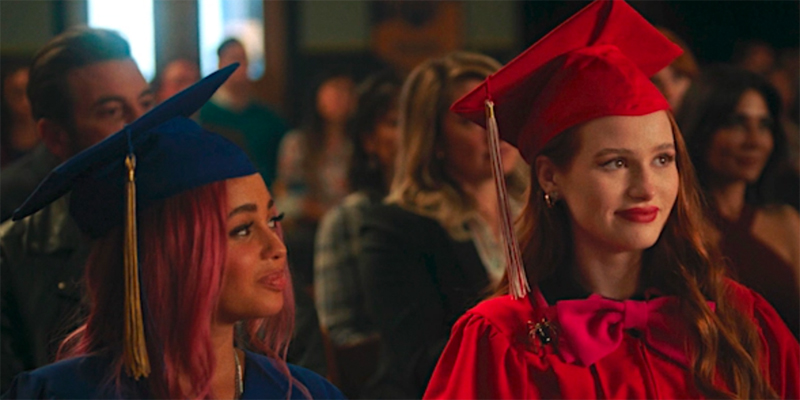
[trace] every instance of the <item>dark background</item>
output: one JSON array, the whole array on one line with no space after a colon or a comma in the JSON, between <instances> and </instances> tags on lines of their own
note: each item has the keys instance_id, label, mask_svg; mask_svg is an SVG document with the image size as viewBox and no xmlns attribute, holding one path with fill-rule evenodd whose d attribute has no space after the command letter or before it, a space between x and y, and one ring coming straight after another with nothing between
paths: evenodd
<instances>
[{"instance_id":1,"label":"dark background","mask_svg":"<svg viewBox=\"0 0 800 400\"><path fill-rule=\"evenodd\" d=\"M730 61L737 44L754 39L765 41L777 49L797 48L800 44L800 1L661 1L636 0L628 2L652 23L669 28L686 41L701 64ZM529 46L591 1L526 1L522 2L524 26L524 42Z\"/></svg>"}]
</instances>

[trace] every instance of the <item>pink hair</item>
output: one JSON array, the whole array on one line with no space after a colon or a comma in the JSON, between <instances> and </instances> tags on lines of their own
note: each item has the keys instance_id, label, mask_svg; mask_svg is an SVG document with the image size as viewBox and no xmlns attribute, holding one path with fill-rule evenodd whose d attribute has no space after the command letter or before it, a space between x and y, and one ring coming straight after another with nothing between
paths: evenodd
<instances>
[{"instance_id":1,"label":"pink hair","mask_svg":"<svg viewBox=\"0 0 800 400\"><path fill-rule=\"evenodd\" d=\"M149 356L152 372L145 384L149 386L150 396L169 398L207 398L212 396L210 384L216 363L211 343L210 328L220 291L227 247L226 221L227 195L225 181L220 181L183 192L157 203L140 214L138 219L140 276L145 304L143 308ZM86 324L75 331L63 342L58 354L58 359L89 354L104 354L112 357L113 361L107 383L115 382L118 394L129 388L124 388L122 355L124 283L123 277L121 228L116 228L94 243L86 267L86 284L92 307ZM278 368L293 382L299 384L290 374L285 358L294 323L294 299L290 284L284 292L284 307L276 316L245 321L246 338L239 338L240 345L246 341L252 349L276 359ZM298 385L304 393L309 394L303 385Z\"/></svg>"}]
</instances>

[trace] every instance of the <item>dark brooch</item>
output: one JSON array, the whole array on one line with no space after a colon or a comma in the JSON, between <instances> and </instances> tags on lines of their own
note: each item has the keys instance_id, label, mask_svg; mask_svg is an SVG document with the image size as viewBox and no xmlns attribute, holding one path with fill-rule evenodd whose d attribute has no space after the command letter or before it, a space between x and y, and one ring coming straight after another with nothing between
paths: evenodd
<instances>
[{"instance_id":1,"label":"dark brooch","mask_svg":"<svg viewBox=\"0 0 800 400\"><path fill-rule=\"evenodd\" d=\"M553 344L556 339L557 334L557 330L555 325L545 318L542 318L540 322L534 323L531 321L527 321L528 337L534 351L538 354L543 350L544 346Z\"/></svg>"}]
</instances>

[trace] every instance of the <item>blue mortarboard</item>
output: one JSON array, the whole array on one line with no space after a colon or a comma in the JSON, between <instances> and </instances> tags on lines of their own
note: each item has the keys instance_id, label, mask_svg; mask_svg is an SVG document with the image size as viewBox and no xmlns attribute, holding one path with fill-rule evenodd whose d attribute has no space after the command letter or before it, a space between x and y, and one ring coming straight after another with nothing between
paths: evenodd
<instances>
[{"instance_id":1,"label":"blue mortarboard","mask_svg":"<svg viewBox=\"0 0 800 400\"><path fill-rule=\"evenodd\" d=\"M154 202L208 183L252 174L257 172L243 151L234 144L221 136L204 130L188 117L203 105L236 68L238 64L226 67L212 74L162 103L115 134L76 155L54 169L44 180L12 217L16 220L36 212L71 190L70 213L81 230L93 238L102 237L110 228L123 224L125 212L126 156L130 151L135 155L136 197L137 210L144 210Z\"/></svg>"},{"instance_id":2,"label":"blue mortarboard","mask_svg":"<svg viewBox=\"0 0 800 400\"><path fill-rule=\"evenodd\" d=\"M124 225L123 257L125 284L123 360L128 374L135 379L149 376L150 366L145 339L142 295L140 287L136 214L156 202L190 189L214 182L253 174L257 171L242 149L222 136L206 131L188 117L199 109L226 80L239 65L235 63L212 74L162 103L118 132L73 157L54 169L15 213L12 217L17 220L34 213L72 190L69 211L79 228L93 238L100 237L116 226Z\"/></svg>"}]
</instances>

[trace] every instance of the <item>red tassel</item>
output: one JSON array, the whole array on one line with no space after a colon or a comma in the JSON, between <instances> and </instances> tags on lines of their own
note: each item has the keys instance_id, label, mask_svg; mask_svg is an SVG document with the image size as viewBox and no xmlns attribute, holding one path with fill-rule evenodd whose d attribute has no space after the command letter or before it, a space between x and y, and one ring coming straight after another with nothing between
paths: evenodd
<instances>
[{"instance_id":1,"label":"red tassel","mask_svg":"<svg viewBox=\"0 0 800 400\"><path fill-rule=\"evenodd\" d=\"M497 192L501 224L501 234L505 251L506 265L510 294L516 299L523 298L530 290L523 264L513 225L513 221L510 210L504 172L500 152L500 143L499 132L494 110L494 103L490 100L485 100L487 127L493 174Z\"/></svg>"}]
</instances>

